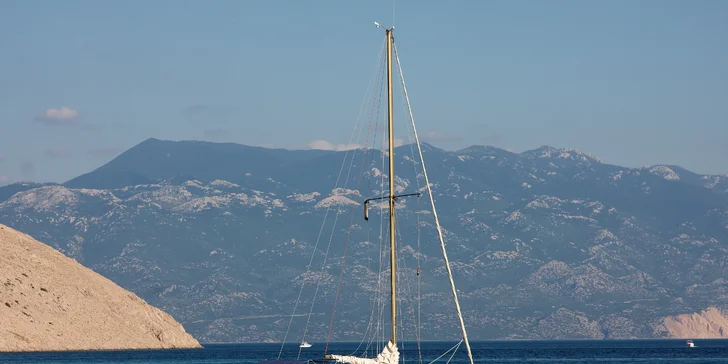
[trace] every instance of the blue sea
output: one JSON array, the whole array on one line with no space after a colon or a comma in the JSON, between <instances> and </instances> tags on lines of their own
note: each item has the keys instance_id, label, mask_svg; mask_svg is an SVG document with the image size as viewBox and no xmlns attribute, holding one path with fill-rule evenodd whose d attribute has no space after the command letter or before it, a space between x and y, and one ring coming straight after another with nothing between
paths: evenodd
<instances>
[{"instance_id":1,"label":"blue sea","mask_svg":"<svg viewBox=\"0 0 728 364\"><path fill-rule=\"evenodd\" d=\"M475 360L479 363L567 363L571 364L582 363L728 363L728 340L707 339L695 341L695 348L686 348L684 340L606 340L592 341L588 340L568 341L481 341L471 343ZM204 349L77 352L0 353L0 363L218 363L247 363L252 364L265 359L277 359L281 344L207 344ZM452 347L456 343L448 342L423 342L419 353L416 343L405 342L400 344L402 363L420 364L428 364ZM328 353L350 354L358 348L360 354L364 349L357 343L330 343ZM300 359L321 359L325 344L313 342L312 348L302 349ZM296 344L285 345L281 359L295 360L299 350ZM468 362L463 344L449 363L462 364ZM434 363L446 364L450 358L449 353Z\"/></svg>"}]
</instances>

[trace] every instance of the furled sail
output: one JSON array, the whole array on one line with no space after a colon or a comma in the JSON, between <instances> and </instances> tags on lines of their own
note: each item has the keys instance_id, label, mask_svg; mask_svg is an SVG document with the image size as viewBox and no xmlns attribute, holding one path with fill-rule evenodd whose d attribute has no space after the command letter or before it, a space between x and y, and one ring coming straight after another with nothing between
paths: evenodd
<instances>
[{"instance_id":1,"label":"furled sail","mask_svg":"<svg viewBox=\"0 0 728 364\"><path fill-rule=\"evenodd\" d=\"M399 356L399 352L396 345L390 340L383 350L375 359L371 358L361 358L354 356L327 354L324 359L332 359L342 363L355 364L398 364Z\"/></svg>"}]
</instances>

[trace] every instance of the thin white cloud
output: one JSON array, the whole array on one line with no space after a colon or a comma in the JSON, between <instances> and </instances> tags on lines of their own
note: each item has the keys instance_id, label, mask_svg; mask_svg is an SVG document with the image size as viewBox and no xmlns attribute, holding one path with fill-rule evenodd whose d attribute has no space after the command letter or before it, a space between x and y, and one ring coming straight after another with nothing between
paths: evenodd
<instances>
[{"instance_id":1,"label":"thin white cloud","mask_svg":"<svg viewBox=\"0 0 728 364\"><path fill-rule=\"evenodd\" d=\"M6 159L5 155L1 154L0 155L0 162L4 161Z\"/></svg>"},{"instance_id":2,"label":"thin white cloud","mask_svg":"<svg viewBox=\"0 0 728 364\"><path fill-rule=\"evenodd\" d=\"M445 134L433 131L429 131L423 134L421 139L425 141L432 142L459 142L464 140L463 136Z\"/></svg>"},{"instance_id":3,"label":"thin white cloud","mask_svg":"<svg viewBox=\"0 0 728 364\"><path fill-rule=\"evenodd\" d=\"M311 149L325 150L338 151L344 151L356 149L361 149L366 147L360 144L337 144L330 142L326 140L316 140L311 142L307 146ZM395 148L401 146L405 144L403 138L395 138L394 143ZM388 144L384 144L386 145L380 150L388 150Z\"/></svg>"},{"instance_id":4,"label":"thin white cloud","mask_svg":"<svg viewBox=\"0 0 728 364\"><path fill-rule=\"evenodd\" d=\"M48 109L44 112L43 117L48 119L63 120L70 120L78 118L79 115L77 110L70 108L66 106L61 106L63 107L57 109L51 108Z\"/></svg>"},{"instance_id":5,"label":"thin white cloud","mask_svg":"<svg viewBox=\"0 0 728 364\"><path fill-rule=\"evenodd\" d=\"M9 177L4 175L0 175L0 183L6 183L10 181L10 178Z\"/></svg>"},{"instance_id":6,"label":"thin white cloud","mask_svg":"<svg viewBox=\"0 0 728 364\"><path fill-rule=\"evenodd\" d=\"M343 151L355 149L362 148L362 146L358 144L335 144L325 140L316 140L309 143L308 146L311 149L326 150L339 151Z\"/></svg>"},{"instance_id":7,"label":"thin white cloud","mask_svg":"<svg viewBox=\"0 0 728 364\"><path fill-rule=\"evenodd\" d=\"M82 124L77 123L79 116L79 112L71 107L63 106L59 108L50 108L44 111L42 115L36 117L36 120L42 122L46 125L51 126L82 126Z\"/></svg>"},{"instance_id":8,"label":"thin white cloud","mask_svg":"<svg viewBox=\"0 0 728 364\"><path fill-rule=\"evenodd\" d=\"M394 141L394 147L396 148L405 144L404 140L401 138L395 138ZM385 145L381 148L378 149L383 151L387 152L389 148L388 141L385 140ZM411 142L414 143L414 140Z\"/></svg>"}]
</instances>

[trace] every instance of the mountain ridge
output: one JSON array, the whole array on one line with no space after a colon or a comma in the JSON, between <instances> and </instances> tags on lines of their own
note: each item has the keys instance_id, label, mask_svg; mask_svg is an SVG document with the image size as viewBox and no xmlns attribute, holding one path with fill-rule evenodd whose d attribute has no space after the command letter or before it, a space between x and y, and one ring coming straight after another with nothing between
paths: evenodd
<instances>
[{"instance_id":1,"label":"mountain ridge","mask_svg":"<svg viewBox=\"0 0 728 364\"><path fill-rule=\"evenodd\" d=\"M376 292L377 258L381 206L371 207L369 223L361 219L363 199L380 195L388 182L380 150L337 152L251 149L206 142L167 142L150 140L152 146L123 154L98 169L62 185L42 186L21 191L0 203L0 222L28 231L176 316L196 338L208 342L281 340L301 284L307 284L301 298L317 317L329 317L345 241L352 239L341 289L348 296L337 304L337 340L359 340L366 330L369 303ZM543 147L518 154L487 146L473 146L452 152L422 145L468 327L473 338L610 338L667 337L664 317L696 312L711 306L722 307L728 284L720 279L727 272L728 252L722 247L728 239L728 199L721 176L701 176L671 166L628 168L605 164L592 155L571 149ZM457 337L445 276L427 199L410 198L397 201L404 290L420 255L423 281L424 338L443 339ZM396 154L397 192L416 192L425 186L410 146L399 146ZM313 340L325 338L328 325L311 319ZM112 177L129 172L140 174L142 183ZM315 283L323 281L316 303L310 307ZM293 320L292 330L300 334L305 322ZM332 245L326 265L321 266L327 243ZM304 273L313 253L315 272ZM182 156L193 155L201 162L184 163ZM417 302L405 294L403 308ZM417 248L414 236L422 236L421 254ZM342 221L353 221L349 236ZM281 160L296 153L295 162ZM336 230L331 224L342 214Z\"/></svg>"},{"instance_id":2,"label":"mountain ridge","mask_svg":"<svg viewBox=\"0 0 728 364\"><path fill-rule=\"evenodd\" d=\"M93 188L91 184L86 184L88 176L96 173L103 172L111 167L117 168L117 175L103 176L107 178L122 179L122 181L106 182L101 185L110 188L118 187L115 183L122 187L131 184L140 184L156 182L165 178L158 178L126 168L118 168L114 166L115 162L123 156L138 149L147 147L156 148L172 145L196 144L202 146L210 146L214 145L261 151L286 153L286 157L299 157L301 153L308 153L313 156L321 156L329 154L346 153L351 151L336 151L317 149L293 149L252 146L230 142L221 143L197 140L181 140L177 141L148 138L99 167L89 172L73 178L65 182L41 182L21 181L0 187L0 201L7 199L11 190L10 186L17 190L36 184L49 185L59 184L74 188ZM665 173L664 178L673 179L677 176L686 175L690 180L703 179L705 184L711 184L722 188L720 192L728 192L728 174L700 174L679 166L667 164L656 164L637 167L623 167L605 162L590 153L573 148L561 148L545 145L520 152L512 152L505 149L489 145L473 145L453 151L447 151L423 141L422 147L447 153L487 156L496 154L512 156L549 157L557 152L561 158L573 158L568 153L573 153L584 161L589 161L626 170L652 170L656 174ZM405 144L394 148L400 151L409 149L414 144ZM671 170L678 170L680 174ZM179 175L175 174L168 179ZM354 148L360 150L363 148Z\"/></svg>"},{"instance_id":3,"label":"mountain ridge","mask_svg":"<svg viewBox=\"0 0 728 364\"><path fill-rule=\"evenodd\" d=\"M336 151L313 149L291 149L258 147L235 143L222 143L193 140L186 140L176 141L162 140L155 138L148 138L93 171L67 181L61 184L71 187L77 187L77 180L83 176L106 168L124 155L137 149L146 147L157 148L173 145L194 144L202 146L227 146L244 149L260 151L283 152L289 152L286 157L294 157L308 153L315 156L319 156L328 154L345 153L350 151ZM531 156L535 158L538 153L540 157L550 157L552 153L558 153L559 157L570 158L565 154L574 153L580 157L602 164L618 167L617 165L605 163L594 155L572 148L559 148L546 145L518 153L508 151L498 147L487 145L474 145L454 151L449 152L443 149L436 147L424 141L421 145L425 148L451 153L472 153L478 150L484 150L506 155L510 155ZM663 164L656 164L636 168L620 167L626 169L640 169L651 168L661 166L678 168L681 172L688 173L697 176L707 176L724 177L728 178L728 174L724 175L700 174L693 172L681 167ZM394 148L400 151L411 148L412 144L405 144Z\"/></svg>"}]
</instances>

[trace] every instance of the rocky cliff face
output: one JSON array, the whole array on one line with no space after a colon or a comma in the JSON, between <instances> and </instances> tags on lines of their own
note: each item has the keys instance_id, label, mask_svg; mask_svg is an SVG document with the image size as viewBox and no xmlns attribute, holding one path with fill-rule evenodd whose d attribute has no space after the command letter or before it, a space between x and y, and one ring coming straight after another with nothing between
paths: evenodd
<instances>
[{"instance_id":1,"label":"rocky cliff face","mask_svg":"<svg viewBox=\"0 0 728 364\"><path fill-rule=\"evenodd\" d=\"M108 350L113 349L198 348L199 344L186 330L168 314L148 304L137 296L48 246L35 240L29 236L0 224L0 314L0 351Z\"/></svg>"},{"instance_id":2,"label":"rocky cliff face","mask_svg":"<svg viewBox=\"0 0 728 364\"><path fill-rule=\"evenodd\" d=\"M666 317L663 322L669 337L678 338L723 338L728 337L728 315L714 307L710 307L698 313L688 314Z\"/></svg>"}]
</instances>

